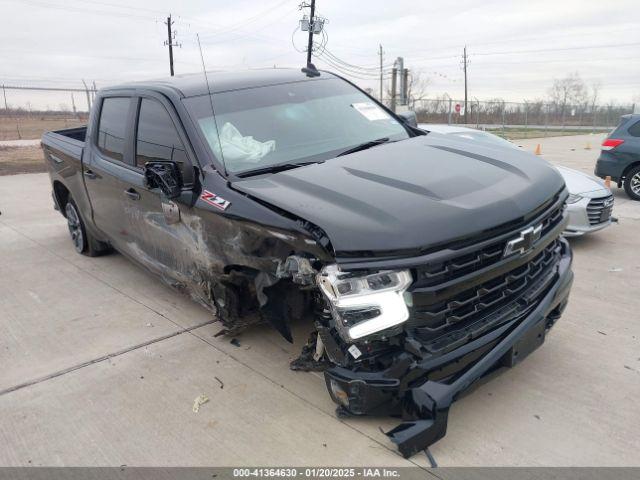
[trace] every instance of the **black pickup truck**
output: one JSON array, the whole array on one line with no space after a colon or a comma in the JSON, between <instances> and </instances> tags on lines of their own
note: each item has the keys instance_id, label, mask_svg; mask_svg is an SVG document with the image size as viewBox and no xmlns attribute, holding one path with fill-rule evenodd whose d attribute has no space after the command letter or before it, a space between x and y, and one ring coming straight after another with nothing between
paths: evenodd
<instances>
[{"instance_id":1,"label":"black pickup truck","mask_svg":"<svg viewBox=\"0 0 640 480\"><path fill-rule=\"evenodd\" d=\"M571 249L561 235L565 225L564 206L568 194L561 176L549 165L530 154L418 130L411 115L396 115L350 82L329 72L271 69L237 73L181 76L108 88L98 93L87 127L44 134L42 144L51 179L55 206L66 217L75 249L92 256L114 249L136 261L211 309L230 334L257 322L268 322L291 342L290 322L311 320L313 333L292 368L324 370L327 387L340 415L402 415L402 423L386 434L407 457L445 436L449 405L477 380L502 366L512 366L541 344L566 305L573 277Z\"/></svg>"}]
</instances>

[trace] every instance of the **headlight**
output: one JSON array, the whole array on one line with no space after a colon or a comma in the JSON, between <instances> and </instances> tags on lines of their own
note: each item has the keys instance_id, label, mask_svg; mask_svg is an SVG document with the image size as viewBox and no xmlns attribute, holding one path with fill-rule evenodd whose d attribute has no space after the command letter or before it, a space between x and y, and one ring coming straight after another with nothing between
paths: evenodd
<instances>
[{"instance_id":1,"label":"headlight","mask_svg":"<svg viewBox=\"0 0 640 480\"><path fill-rule=\"evenodd\" d=\"M583 197L579 195L575 194L570 194L566 201L567 204L572 204L582 200Z\"/></svg>"},{"instance_id":2,"label":"headlight","mask_svg":"<svg viewBox=\"0 0 640 480\"><path fill-rule=\"evenodd\" d=\"M338 331L347 341L355 340L398 325L406 321L410 316L403 296L405 291L412 282L412 276L408 270L394 271L381 271L367 276L354 276L341 272L336 265L331 265L324 268L318 276L318 283L322 291L331 304Z\"/></svg>"}]
</instances>

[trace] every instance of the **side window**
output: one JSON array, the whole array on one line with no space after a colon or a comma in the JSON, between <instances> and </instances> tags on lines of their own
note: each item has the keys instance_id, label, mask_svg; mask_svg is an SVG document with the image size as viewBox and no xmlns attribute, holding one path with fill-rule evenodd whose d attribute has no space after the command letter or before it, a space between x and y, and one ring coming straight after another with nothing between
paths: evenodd
<instances>
[{"instance_id":1,"label":"side window","mask_svg":"<svg viewBox=\"0 0 640 480\"><path fill-rule=\"evenodd\" d=\"M632 136L636 137L640 137L640 121L637 121L637 122L630 127L629 127L628 131Z\"/></svg>"},{"instance_id":2,"label":"side window","mask_svg":"<svg viewBox=\"0 0 640 480\"><path fill-rule=\"evenodd\" d=\"M167 111L159 102L143 98L141 101L136 140L136 163L138 167L143 168L146 162L154 160L176 161L180 166L182 171L186 172L184 167L189 165L184 146L179 137L176 129Z\"/></svg>"},{"instance_id":3,"label":"side window","mask_svg":"<svg viewBox=\"0 0 640 480\"><path fill-rule=\"evenodd\" d=\"M103 99L99 122L98 131L97 145L100 151L106 155L116 160L123 161L126 142L126 131L125 133L130 102L130 98L122 97L108 97Z\"/></svg>"}]
</instances>

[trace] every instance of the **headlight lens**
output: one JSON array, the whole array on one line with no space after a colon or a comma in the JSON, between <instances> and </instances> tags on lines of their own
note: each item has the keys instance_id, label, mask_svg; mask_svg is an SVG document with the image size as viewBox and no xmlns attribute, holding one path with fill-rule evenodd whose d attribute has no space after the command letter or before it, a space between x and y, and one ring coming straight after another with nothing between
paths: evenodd
<instances>
[{"instance_id":1,"label":"headlight lens","mask_svg":"<svg viewBox=\"0 0 640 480\"><path fill-rule=\"evenodd\" d=\"M579 195L575 194L570 194L566 201L568 205L569 204L572 204L582 200L583 197Z\"/></svg>"},{"instance_id":2,"label":"headlight lens","mask_svg":"<svg viewBox=\"0 0 640 480\"><path fill-rule=\"evenodd\" d=\"M405 291L412 282L412 276L408 270L394 271L381 271L370 275L360 276L352 276L341 272L336 265L331 265L324 268L318 276L318 283L321 289L333 307L333 313L339 333L348 341L362 338L405 322L410 316L403 296Z\"/></svg>"}]
</instances>

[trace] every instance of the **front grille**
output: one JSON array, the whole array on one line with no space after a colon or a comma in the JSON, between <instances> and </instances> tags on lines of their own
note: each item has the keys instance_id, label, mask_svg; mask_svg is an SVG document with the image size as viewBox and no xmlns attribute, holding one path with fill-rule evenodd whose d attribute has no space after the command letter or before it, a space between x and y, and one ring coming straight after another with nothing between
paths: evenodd
<instances>
[{"instance_id":1,"label":"front grille","mask_svg":"<svg viewBox=\"0 0 640 480\"><path fill-rule=\"evenodd\" d=\"M595 225L609 221L612 213L613 205L613 195L606 196L608 197L594 198L590 200L587 206L587 213L590 225Z\"/></svg>"},{"instance_id":2,"label":"front grille","mask_svg":"<svg viewBox=\"0 0 640 480\"><path fill-rule=\"evenodd\" d=\"M415 287L424 287L437 285L457 279L472 272L489 267L501 261L507 242L513 238L514 232L509 233L496 238L496 239L484 242L480 245L472 245L471 247L463 248L458 251L452 249L449 255L444 255L442 259L430 262L426 265L417 268L417 277ZM531 224L536 225L542 224L542 238L546 235L563 220L563 204L556 202L544 212Z\"/></svg>"},{"instance_id":3,"label":"front grille","mask_svg":"<svg viewBox=\"0 0 640 480\"><path fill-rule=\"evenodd\" d=\"M507 272L441 301L425 304L419 291L414 292L414 306L406 326L409 332L415 336L430 353L438 353L454 348L500 324L526 314L537 302L550 285L555 276L556 271L555 267L561 255L560 241L556 238L527 262Z\"/></svg>"}]
</instances>

